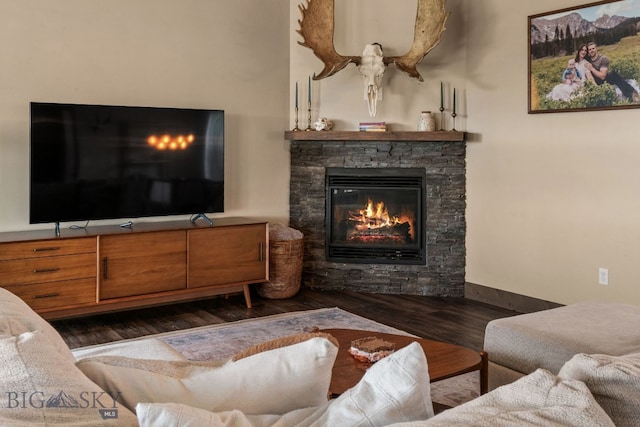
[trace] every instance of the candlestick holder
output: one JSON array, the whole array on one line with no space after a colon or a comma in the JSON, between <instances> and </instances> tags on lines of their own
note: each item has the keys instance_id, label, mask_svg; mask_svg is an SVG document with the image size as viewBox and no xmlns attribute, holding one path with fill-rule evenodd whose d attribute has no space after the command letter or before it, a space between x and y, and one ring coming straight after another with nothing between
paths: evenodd
<instances>
[{"instance_id":1,"label":"candlestick holder","mask_svg":"<svg viewBox=\"0 0 640 427\"><path fill-rule=\"evenodd\" d=\"M440 125L439 129L440 131L444 131L444 107L441 106L439 109L440 113Z\"/></svg>"},{"instance_id":2,"label":"candlestick holder","mask_svg":"<svg viewBox=\"0 0 640 427\"><path fill-rule=\"evenodd\" d=\"M307 131L311 131L313 130L311 126L311 102L309 102L308 105L308 124L306 129L304 130Z\"/></svg>"},{"instance_id":3,"label":"candlestick holder","mask_svg":"<svg viewBox=\"0 0 640 427\"><path fill-rule=\"evenodd\" d=\"M297 106L295 108L295 127L291 130L294 131L298 131L302 130L298 127L298 122L299 110Z\"/></svg>"},{"instance_id":4,"label":"candlestick holder","mask_svg":"<svg viewBox=\"0 0 640 427\"><path fill-rule=\"evenodd\" d=\"M455 125L455 119L457 115L455 112L452 112L451 116L452 116L453 123L452 127L452 131L456 132Z\"/></svg>"}]
</instances>

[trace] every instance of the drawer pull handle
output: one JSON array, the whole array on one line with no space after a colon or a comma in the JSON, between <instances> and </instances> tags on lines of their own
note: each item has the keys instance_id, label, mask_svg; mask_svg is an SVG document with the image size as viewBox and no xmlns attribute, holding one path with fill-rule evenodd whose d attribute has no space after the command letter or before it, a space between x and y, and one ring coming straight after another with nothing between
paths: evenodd
<instances>
[{"instance_id":1,"label":"drawer pull handle","mask_svg":"<svg viewBox=\"0 0 640 427\"><path fill-rule=\"evenodd\" d=\"M60 247L45 247L41 248L34 248L33 251L36 252L54 251L56 251L60 249Z\"/></svg>"},{"instance_id":2,"label":"drawer pull handle","mask_svg":"<svg viewBox=\"0 0 640 427\"><path fill-rule=\"evenodd\" d=\"M60 293L56 292L52 293L36 295L35 294L34 299L39 299L56 297L60 296Z\"/></svg>"},{"instance_id":3,"label":"drawer pull handle","mask_svg":"<svg viewBox=\"0 0 640 427\"><path fill-rule=\"evenodd\" d=\"M104 257L103 260L103 279L106 280L108 279L108 257Z\"/></svg>"},{"instance_id":4,"label":"drawer pull handle","mask_svg":"<svg viewBox=\"0 0 640 427\"><path fill-rule=\"evenodd\" d=\"M48 269L35 269L34 268L33 273L39 274L37 273L47 273L56 272L60 270L60 268L52 268Z\"/></svg>"},{"instance_id":5,"label":"drawer pull handle","mask_svg":"<svg viewBox=\"0 0 640 427\"><path fill-rule=\"evenodd\" d=\"M259 260L260 262L264 261L264 247L263 242L260 242L259 245Z\"/></svg>"}]
</instances>

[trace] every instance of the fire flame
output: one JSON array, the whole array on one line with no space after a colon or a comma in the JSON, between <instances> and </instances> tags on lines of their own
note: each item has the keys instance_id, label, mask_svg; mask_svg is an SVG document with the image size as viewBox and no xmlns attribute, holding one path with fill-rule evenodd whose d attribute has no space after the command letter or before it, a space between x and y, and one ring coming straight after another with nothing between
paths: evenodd
<instances>
[{"instance_id":1,"label":"fire flame","mask_svg":"<svg viewBox=\"0 0 640 427\"><path fill-rule=\"evenodd\" d=\"M356 212L350 212L350 219L357 223L354 227L358 230L376 229L394 225L399 223L398 217L391 217L388 212L388 211L383 202L374 203L370 198L365 208Z\"/></svg>"},{"instance_id":2,"label":"fire flame","mask_svg":"<svg viewBox=\"0 0 640 427\"><path fill-rule=\"evenodd\" d=\"M355 222L354 228L359 231L361 231L391 227L398 224L409 223L411 237L414 238L413 216L409 215L394 216L390 215L383 201L373 203L372 199L368 199L368 202L364 209L355 212L349 211L349 220Z\"/></svg>"}]
</instances>

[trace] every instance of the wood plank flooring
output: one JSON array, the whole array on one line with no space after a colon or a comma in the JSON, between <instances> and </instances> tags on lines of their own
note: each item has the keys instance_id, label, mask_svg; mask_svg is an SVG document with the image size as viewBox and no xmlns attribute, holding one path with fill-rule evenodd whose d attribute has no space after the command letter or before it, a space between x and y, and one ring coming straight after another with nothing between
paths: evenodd
<instances>
[{"instance_id":1,"label":"wood plank flooring","mask_svg":"<svg viewBox=\"0 0 640 427\"><path fill-rule=\"evenodd\" d=\"M303 289L293 298L279 300L265 299L253 294L253 309L247 309L241 294L206 300L78 318L58 320L51 322L71 348L79 347L171 331L289 312L330 307L336 307L422 337L464 346L478 351L482 349L485 327L490 320L514 315L519 313L505 309L462 298L444 298L406 295L372 294L343 291L323 291Z\"/></svg>"}]
</instances>

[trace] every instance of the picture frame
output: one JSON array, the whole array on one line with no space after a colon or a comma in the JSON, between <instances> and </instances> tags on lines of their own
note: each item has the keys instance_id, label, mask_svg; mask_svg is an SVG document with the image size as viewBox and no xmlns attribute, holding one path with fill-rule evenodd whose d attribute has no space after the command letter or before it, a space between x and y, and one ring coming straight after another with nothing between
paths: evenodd
<instances>
[{"instance_id":1,"label":"picture frame","mask_svg":"<svg viewBox=\"0 0 640 427\"><path fill-rule=\"evenodd\" d=\"M605 0L528 16L528 113L543 113L640 108L640 0Z\"/></svg>"}]
</instances>

